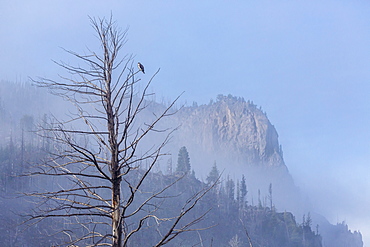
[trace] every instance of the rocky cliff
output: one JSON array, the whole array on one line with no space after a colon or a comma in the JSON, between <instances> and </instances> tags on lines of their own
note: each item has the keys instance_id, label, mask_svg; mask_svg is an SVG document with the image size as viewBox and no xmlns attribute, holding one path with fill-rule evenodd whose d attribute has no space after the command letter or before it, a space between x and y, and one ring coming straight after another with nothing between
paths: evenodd
<instances>
[{"instance_id":1,"label":"rocky cliff","mask_svg":"<svg viewBox=\"0 0 370 247\"><path fill-rule=\"evenodd\" d=\"M212 154L215 156L222 156L221 160L228 160L243 166L276 167L285 167L283 159L281 147L278 141L278 135L274 127L270 122L265 114L252 103L241 98L219 95L216 102L206 105L187 107L182 108L174 117L177 121L180 127L178 133L174 133L176 141L181 145L196 146L197 151L201 150L207 154Z\"/></svg>"},{"instance_id":2,"label":"rocky cliff","mask_svg":"<svg viewBox=\"0 0 370 247\"><path fill-rule=\"evenodd\" d=\"M181 146L186 146L189 151L191 164L198 177L205 178L215 161L225 175L229 175L235 180L240 179L242 174L246 177L249 196L247 200L251 203L257 203L260 190L262 202L268 193L267 188L271 182L274 189L274 204L278 211L290 210L298 217L315 209L307 206L307 201L302 196L295 184L284 162L282 149L278 139L278 134L275 128L271 123L264 112L251 102L238 97L219 95L216 101L212 101L207 105L196 105L182 108L170 118L170 123L165 120L165 125L179 126L178 130L173 134L173 139L169 146L172 147L172 159L175 166L177 158L177 152ZM315 215L315 221L322 227L320 233L323 237L324 246L354 246L359 247L363 246L361 234L357 232L353 233L341 225L332 225L320 215ZM318 217L325 220L318 223Z\"/></svg>"},{"instance_id":3,"label":"rocky cliff","mask_svg":"<svg viewBox=\"0 0 370 247\"><path fill-rule=\"evenodd\" d=\"M195 105L181 108L178 112L164 121L162 126L179 126L168 146L172 155L172 167L176 168L177 156L180 147L185 146L189 152L191 166L198 178L205 179L215 162L219 170L223 171L224 177L229 176L236 181L241 179L242 174L246 177L249 191L249 200L257 202L259 190L262 198L268 195L269 184L271 183L274 189L275 199L275 205L281 210L293 210L300 207L304 213L298 191L288 170L284 163L281 145L279 145L277 131L268 119L265 113L251 102L238 97L218 95L217 100L206 105Z\"/></svg>"}]
</instances>

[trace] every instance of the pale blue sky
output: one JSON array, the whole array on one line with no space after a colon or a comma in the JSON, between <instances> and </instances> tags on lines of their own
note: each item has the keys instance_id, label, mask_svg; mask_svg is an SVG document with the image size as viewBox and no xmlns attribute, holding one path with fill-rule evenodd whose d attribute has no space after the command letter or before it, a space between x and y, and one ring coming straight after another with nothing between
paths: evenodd
<instances>
[{"instance_id":1,"label":"pale blue sky","mask_svg":"<svg viewBox=\"0 0 370 247\"><path fill-rule=\"evenodd\" d=\"M27 80L28 76L54 76L59 72L50 59L68 61L68 57L59 47L79 51L95 45L94 35L87 16L99 17L112 15L123 29L129 26L128 41L125 48L144 64L148 77L160 67L161 71L156 79L154 88L159 98L173 98L185 90L181 101L190 104L194 101L205 103L219 94L230 94L248 99L261 106L277 129L284 152L285 160L298 185L309 193L319 195L315 200L319 208L332 222L346 220L352 229L360 229L366 237L370 236L370 215L368 208L370 201L370 7L370 1L315 0L311 1L167 1L92 1L0 0L0 79L11 80Z\"/></svg>"}]
</instances>

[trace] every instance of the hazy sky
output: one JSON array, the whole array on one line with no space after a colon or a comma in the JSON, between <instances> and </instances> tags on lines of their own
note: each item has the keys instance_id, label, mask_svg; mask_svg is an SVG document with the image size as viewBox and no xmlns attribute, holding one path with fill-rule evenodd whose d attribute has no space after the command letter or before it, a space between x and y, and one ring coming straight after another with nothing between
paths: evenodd
<instances>
[{"instance_id":1,"label":"hazy sky","mask_svg":"<svg viewBox=\"0 0 370 247\"><path fill-rule=\"evenodd\" d=\"M301 1L209 1L162 1L100 1L0 0L0 79L12 81L26 81L29 76L54 76L61 71L50 60L70 61L60 47L76 51L86 51L86 47L94 47L96 40L87 16L98 17L113 15L121 29L129 27L128 40L125 49L144 64L148 77L160 67L162 72L156 77L154 89L159 98L172 99L183 91L182 103L207 103L218 94L230 94L248 99L261 106L277 129L284 152L285 161L297 184L311 195L318 208L332 223L345 220L353 230L361 230L369 246L370 242L370 117L370 1L323 0Z\"/></svg>"}]
</instances>

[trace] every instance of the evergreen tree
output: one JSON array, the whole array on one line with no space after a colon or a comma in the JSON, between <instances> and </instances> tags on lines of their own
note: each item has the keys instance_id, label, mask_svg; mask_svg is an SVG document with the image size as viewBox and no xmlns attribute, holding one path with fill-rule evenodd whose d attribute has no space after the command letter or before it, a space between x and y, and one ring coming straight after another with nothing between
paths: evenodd
<instances>
[{"instance_id":1,"label":"evergreen tree","mask_svg":"<svg viewBox=\"0 0 370 247\"><path fill-rule=\"evenodd\" d=\"M217 167L216 162L214 162L214 164L209 174L206 179L209 184L215 183L218 179L220 175L219 172L218 168Z\"/></svg>"},{"instance_id":2,"label":"evergreen tree","mask_svg":"<svg viewBox=\"0 0 370 247\"><path fill-rule=\"evenodd\" d=\"M179 172L186 173L186 174L190 172L191 168L190 164L190 160L188 152L185 146L184 146L180 148L178 155L178 159L176 171Z\"/></svg>"},{"instance_id":3,"label":"evergreen tree","mask_svg":"<svg viewBox=\"0 0 370 247\"><path fill-rule=\"evenodd\" d=\"M310 212L308 212L307 217L305 221L303 223L304 226L311 227L312 223L312 221L311 217Z\"/></svg>"},{"instance_id":4,"label":"evergreen tree","mask_svg":"<svg viewBox=\"0 0 370 247\"><path fill-rule=\"evenodd\" d=\"M245 177L246 176L242 175L242 178L240 186L240 199L243 206L245 201L246 206L248 202L246 199L247 193L248 193L246 183Z\"/></svg>"},{"instance_id":5,"label":"evergreen tree","mask_svg":"<svg viewBox=\"0 0 370 247\"><path fill-rule=\"evenodd\" d=\"M238 209L241 210L242 208L242 206L240 194L240 184L239 180L237 180L236 185L236 197Z\"/></svg>"},{"instance_id":6,"label":"evergreen tree","mask_svg":"<svg viewBox=\"0 0 370 247\"><path fill-rule=\"evenodd\" d=\"M226 192L227 196L230 201L234 201L235 193L235 184L233 180L228 177L226 183L225 188L226 186Z\"/></svg>"},{"instance_id":7,"label":"evergreen tree","mask_svg":"<svg viewBox=\"0 0 370 247\"><path fill-rule=\"evenodd\" d=\"M270 183L269 186L269 193L268 197L270 204L270 208L272 211L273 207L272 192L272 183Z\"/></svg>"}]
</instances>

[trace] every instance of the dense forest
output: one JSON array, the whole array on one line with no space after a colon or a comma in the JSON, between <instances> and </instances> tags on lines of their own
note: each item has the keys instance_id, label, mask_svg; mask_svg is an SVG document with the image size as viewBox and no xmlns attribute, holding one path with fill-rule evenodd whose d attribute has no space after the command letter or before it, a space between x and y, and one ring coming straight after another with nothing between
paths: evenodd
<instances>
[{"instance_id":1,"label":"dense forest","mask_svg":"<svg viewBox=\"0 0 370 247\"><path fill-rule=\"evenodd\" d=\"M248 183L243 176L236 181L229 178L222 179L202 200L189 217L207 212L206 216L202 221L197 223L198 231L182 234L172 242L169 246L246 246L250 242L255 246L315 246L322 246L318 227L313 227L309 212L302 222L297 222L292 213L288 212L278 212L275 208L273 202L273 186L269 188L270 194L266 196L260 195L255 202L247 201ZM23 176L32 166L35 162L39 162L48 155L46 151L49 147L35 135L28 133L28 139L24 138L21 143L15 143L11 138L9 143L0 149L1 187L1 210L2 216L1 233L4 246L46 246L60 244L66 237L59 233L68 225L65 220L53 219L47 219L29 226L19 224L25 219L23 215L27 215L27 210L32 210L34 200L24 197L19 194L45 187L53 187L55 180ZM185 146L179 150L176 168L165 171L154 172L146 182L143 191L157 191L164 185L170 184L185 174L167 193L172 196L163 201L160 214L173 215L181 208L181 202L188 199L206 183L216 182L220 174L215 163L205 182L197 179L191 169L189 155ZM150 232L154 229L149 227L132 240L132 246L141 246L145 243L150 243L155 235Z\"/></svg>"}]
</instances>

